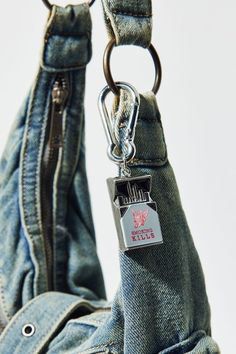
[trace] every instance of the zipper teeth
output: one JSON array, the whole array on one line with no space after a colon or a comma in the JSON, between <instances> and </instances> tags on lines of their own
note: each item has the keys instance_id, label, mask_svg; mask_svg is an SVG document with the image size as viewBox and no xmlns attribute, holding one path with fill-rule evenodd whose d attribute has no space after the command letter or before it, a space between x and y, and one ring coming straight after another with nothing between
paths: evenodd
<instances>
[{"instance_id":1,"label":"zipper teeth","mask_svg":"<svg viewBox=\"0 0 236 354\"><path fill-rule=\"evenodd\" d=\"M51 104L49 116L47 124L42 164L41 179L41 199L42 221L43 236L44 240L46 259L48 290L53 290L53 257L54 255L53 244L53 190L54 178L58 163L59 151L63 144L63 139L62 135L63 129L63 114L69 93L68 75L64 74L56 77L51 93Z\"/></svg>"}]
</instances>

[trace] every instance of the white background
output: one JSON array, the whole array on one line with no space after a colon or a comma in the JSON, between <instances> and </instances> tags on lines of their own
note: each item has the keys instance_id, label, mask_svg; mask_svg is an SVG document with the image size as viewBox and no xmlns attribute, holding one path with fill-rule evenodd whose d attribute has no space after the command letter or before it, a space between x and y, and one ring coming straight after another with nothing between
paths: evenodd
<instances>
[{"instance_id":1,"label":"white background","mask_svg":"<svg viewBox=\"0 0 236 354\"><path fill-rule=\"evenodd\" d=\"M236 173L235 151L236 111L235 99L236 93L236 24L235 20L236 6L235 0L199 0L195 1L183 0L158 0L153 3L154 21L153 43L157 48L162 61L163 71L163 81L158 97L168 148L169 158L174 168L184 207L205 274L207 289L212 311L212 331L224 354L235 354L234 338L236 313L235 308L236 294L235 290L236 266L235 257L236 219L235 215L236 193L235 185ZM119 282L119 270L116 235L105 181L107 177L115 176L117 170L106 156L106 140L97 108L97 95L105 84L102 71L102 56L107 40L100 3L98 0L92 8L93 26L94 57L88 67L86 96L87 154L88 172L99 254L103 266L109 299L113 296ZM1 47L0 64L0 152L2 152L10 126L23 99L32 82L37 70L44 26L48 12L40 0L1 1L0 22L0 43ZM129 49L115 49L112 59L112 65L115 78L131 82L142 92L151 88L153 79L153 67L147 51L135 48ZM57 2L64 6L66 2Z\"/></svg>"}]
</instances>

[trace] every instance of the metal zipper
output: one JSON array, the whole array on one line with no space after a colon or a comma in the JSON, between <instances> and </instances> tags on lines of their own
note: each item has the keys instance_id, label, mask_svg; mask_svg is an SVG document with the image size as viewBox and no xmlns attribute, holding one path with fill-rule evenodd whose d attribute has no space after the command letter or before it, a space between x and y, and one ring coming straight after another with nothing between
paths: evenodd
<instances>
[{"instance_id":1,"label":"metal zipper","mask_svg":"<svg viewBox=\"0 0 236 354\"><path fill-rule=\"evenodd\" d=\"M56 77L51 94L51 104L46 130L44 147L41 170L41 203L42 227L45 249L46 259L48 291L52 291L54 287L53 280L53 258L54 254L53 245L53 192L54 178L58 163L59 155L59 151L63 146L63 115L69 94L69 79L67 74L60 74Z\"/></svg>"}]
</instances>

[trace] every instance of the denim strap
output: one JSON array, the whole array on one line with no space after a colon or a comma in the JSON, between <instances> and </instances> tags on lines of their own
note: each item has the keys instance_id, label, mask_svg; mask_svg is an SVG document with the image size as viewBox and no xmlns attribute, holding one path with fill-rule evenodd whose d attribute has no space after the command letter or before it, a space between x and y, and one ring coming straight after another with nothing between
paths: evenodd
<instances>
[{"instance_id":1,"label":"denim strap","mask_svg":"<svg viewBox=\"0 0 236 354\"><path fill-rule=\"evenodd\" d=\"M151 42L152 28L152 4L151 0L132 0L128 1L124 0L102 0L104 11L106 25L110 39L116 39L116 45L122 45L131 44L140 46L145 48L149 47Z\"/></svg>"},{"instance_id":2,"label":"denim strap","mask_svg":"<svg viewBox=\"0 0 236 354\"><path fill-rule=\"evenodd\" d=\"M163 166L167 161L167 151L160 113L157 104L156 98L153 92L147 92L147 93L140 95L140 110L136 128L134 141L136 148L136 153L134 158L129 162L129 166ZM120 97L114 100L113 112L114 118L122 121L126 123L130 116L130 112L132 105L132 100L129 94L125 90L121 90ZM125 144L124 135L127 128L125 124L124 128L119 128L120 144L120 150L122 151L126 149ZM155 144L155 149L153 145L153 144Z\"/></svg>"},{"instance_id":3,"label":"denim strap","mask_svg":"<svg viewBox=\"0 0 236 354\"><path fill-rule=\"evenodd\" d=\"M85 67L90 60L92 55L91 42L91 19L89 10L89 6L85 3L85 4L74 6L69 5L65 8L57 6L53 6L50 16L48 20L45 33L43 50L42 52L41 65L44 69L50 72L60 72L79 69Z\"/></svg>"},{"instance_id":4,"label":"denim strap","mask_svg":"<svg viewBox=\"0 0 236 354\"><path fill-rule=\"evenodd\" d=\"M93 312L95 309L100 308L104 305L102 301L89 302L77 296L56 292L49 292L36 297L25 305L12 319L0 337L0 353L7 353L16 354L25 353L36 354L40 353L45 346L56 332L71 316L76 310L81 309L86 310L86 312ZM34 329L32 336L26 336L22 334L22 330L26 324L32 325Z\"/></svg>"},{"instance_id":5,"label":"denim strap","mask_svg":"<svg viewBox=\"0 0 236 354\"><path fill-rule=\"evenodd\" d=\"M84 130L84 112L85 64L91 56L91 46L90 42L91 24L88 4L62 8L54 7L47 24L45 39L43 45L43 58L35 80L17 116L0 163L0 252L1 256L0 263L0 331L25 304L33 298L49 290L47 283L46 250L42 225L42 197L41 190L42 162L47 139L46 132L51 115L52 93L56 78L61 76L61 70L67 71L70 91L62 119L62 136L63 146L59 152L57 167L53 177L54 188L50 192L53 199L52 207L53 217L53 286L54 290L86 297L92 299L105 296L101 270L96 252L95 235L91 211L85 165ZM89 267L89 272L83 271Z\"/></svg>"}]
</instances>

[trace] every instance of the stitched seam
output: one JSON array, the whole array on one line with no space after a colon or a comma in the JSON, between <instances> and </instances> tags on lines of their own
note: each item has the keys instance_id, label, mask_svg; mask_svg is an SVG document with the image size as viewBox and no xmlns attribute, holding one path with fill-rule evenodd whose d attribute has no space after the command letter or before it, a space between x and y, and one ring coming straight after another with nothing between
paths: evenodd
<instances>
[{"instance_id":1,"label":"stitched seam","mask_svg":"<svg viewBox=\"0 0 236 354\"><path fill-rule=\"evenodd\" d=\"M1 337L1 342L5 337L6 339L7 334L10 333L15 324L16 326L17 324L17 323L21 321L22 317L29 308L33 305L38 302L38 300L46 296L44 294L38 296L32 300L26 306L26 307L21 309L16 317L12 322L5 332L3 337ZM85 300L85 302L75 302L69 305L70 306L66 305L66 308L57 315L57 317L56 321L60 320L61 315L68 313L68 314L79 306L81 305L83 306L84 305L91 306ZM48 334L49 333L47 333L42 336L39 339L36 343L32 350L36 350L35 349L40 341L44 339ZM47 293L46 295L47 297L50 296L54 296L54 293ZM51 321L52 324L55 323L55 319L52 323ZM50 325L49 328L51 327Z\"/></svg>"},{"instance_id":2,"label":"stitched seam","mask_svg":"<svg viewBox=\"0 0 236 354\"><path fill-rule=\"evenodd\" d=\"M44 122L42 122L43 124L41 125L40 134L39 148L37 157L36 176L36 183L35 194L36 206L35 204L36 212L36 218L38 225L38 226L42 233L41 214L40 208L37 207L37 205L41 205L40 185L40 181L41 159L41 155L43 152L44 136L43 131L44 127L45 129ZM44 118L46 113L47 107L47 102L48 96L45 101L45 105L43 115ZM48 117L46 117L45 122L46 125L47 123ZM40 201L40 204L36 203ZM37 182L39 182L38 185L37 187ZM43 240L43 245L44 243L44 238Z\"/></svg>"},{"instance_id":3,"label":"stitched seam","mask_svg":"<svg viewBox=\"0 0 236 354\"><path fill-rule=\"evenodd\" d=\"M50 65L42 63L42 68L46 70L46 71L48 70L50 72L49 70L51 70L51 72L54 72L67 71L84 69L88 63L88 62L85 63L80 66L78 64L77 66L59 67L50 66Z\"/></svg>"},{"instance_id":4,"label":"stitched seam","mask_svg":"<svg viewBox=\"0 0 236 354\"><path fill-rule=\"evenodd\" d=\"M138 14L138 13L127 12L123 12L119 10L114 9L113 11L112 9L112 13L117 14L115 15L120 15L129 16L143 18L148 18L152 17L152 14L150 13L142 13Z\"/></svg>"},{"instance_id":5,"label":"stitched seam","mask_svg":"<svg viewBox=\"0 0 236 354\"><path fill-rule=\"evenodd\" d=\"M100 325L102 322L103 324L103 320L100 320L96 319L96 320L92 318L88 318L86 315L87 318L83 319L83 317L79 317L71 320L67 323L70 324L76 323L79 324L91 324L96 323ZM111 312L111 308L107 307L109 308L102 308L94 311L93 314L109 314ZM90 314L89 316L91 316Z\"/></svg>"},{"instance_id":6,"label":"stitched seam","mask_svg":"<svg viewBox=\"0 0 236 354\"><path fill-rule=\"evenodd\" d=\"M34 239L31 234L30 232L30 228L28 224L28 215L26 211L26 192L25 183L27 167L26 166L26 161L28 157L29 132L30 132L31 127L32 123L32 115L34 104L35 104L36 96L35 94L38 86L39 86L39 81L40 71L36 79L36 84L34 89L32 93L33 97L28 115L28 124L26 133L25 144L23 152L22 171L22 209L25 221L25 225L28 233L28 235L32 243L32 247L34 254L35 252L35 246ZM38 209L36 207L36 220L39 228L40 230L40 222L38 213ZM38 274L40 274L41 270L40 269L40 263L37 263L38 270ZM42 127L40 134L42 140ZM32 260L33 264L35 263Z\"/></svg>"},{"instance_id":7,"label":"stitched seam","mask_svg":"<svg viewBox=\"0 0 236 354\"><path fill-rule=\"evenodd\" d=\"M69 308L67 307L57 315L57 321L59 320L60 322L60 317L64 315L65 314L71 310L75 307L75 304L74 304L69 307ZM45 337L47 337L48 333L45 334L39 338L39 339L35 344L35 345L32 350L32 354L33 354L34 351L36 351L37 347L40 342L44 340ZM50 327L48 328L52 328L55 322L54 319L51 323Z\"/></svg>"},{"instance_id":8,"label":"stitched seam","mask_svg":"<svg viewBox=\"0 0 236 354\"><path fill-rule=\"evenodd\" d=\"M85 63L80 64L71 66L63 66L59 68L55 68L55 66L51 66L47 64L46 55L48 51L47 41L48 42L51 36L52 37L57 35L55 34L51 35L49 31L46 36L45 41L46 44L43 49L42 61L42 65L43 67L53 69L58 71L59 70L66 70L64 69L71 70L80 69L86 67L86 66L91 59L91 49L88 47L91 46L91 42L90 33L88 32L84 34L79 35L75 35L65 34L67 33L58 34L58 36L62 36L68 37L68 36L81 38L82 37L87 37L88 41L87 46L88 57Z\"/></svg>"},{"instance_id":9,"label":"stitched seam","mask_svg":"<svg viewBox=\"0 0 236 354\"><path fill-rule=\"evenodd\" d=\"M49 39L55 36L64 37L71 37L73 38L78 37L78 39L81 39L83 37L87 37L88 40L90 40L91 33L89 32L74 32L76 33L70 32L60 32L56 33L48 32L46 35L45 42L47 43Z\"/></svg>"},{"instance_id":10,"label":"stitched seam","mask_svg":"<svg viewBox=\"0 0 236 354\"><path fill-rule=\"evenodd\" d=\"M22 176L22 191L23 211L26 222L27 222L28 218L28 216L24 208L26 200L25 186L26 170L26 160L28 156L28 150L29 136L29 132L31 127L32 119L32 114L33 108L35 101L35 94L38 84L38 78L36 78L37 82L37 84L35 87L34 92L32 92L33 98L32 102L31 103L30 110L28 114L28 122L27 127L25 140L25 144L23 152L22 171L23 171ZM26 225L27 229L28 232L29 230L28 225Z\"/></svg>"},{"instance_id":11,"label":"stitched seam","mask_svg":"<svg viewBox=\"0 0 236 354\"><path fill-rule=\"evenodd\" d=\"M15 318L14 319L10 325L7 329L4 334L1 338L1 342L5 337L6 339L7 334L11 331L12 327L20 320L22 314L23 314L27 311L28 307L29 306L30 306L36 302L38 298L39 297L35 298L30 302L30 304L24 308L21 308L21 310L19 310L18 316Z\"/></svg>"},{"instance_id":12,"label":"stitched seam","mask_svg":"<svg viewBox=\"0 0 236 354\"><path fill-rule=\"evenodd\" d=\"M165 162L166 161L167 163L167 151L165 139L164 134L163 128L161 122L158 122L159 125L160 123L161 131L161 136L163 145L165 148L165 154L163 158L162 157L151 159L144 159L134 158L133 161L134 165L136 163L153 163L157 162L156 163L161 161ZM155 119L156 121L156 118Z\"/></svg>"},{"instance_id":13,"label":"stitched seam","mask_svg":"<svg viewBox=\"0 0 236 354\"><path fill-rule=\"evenodd\" d=\"M17 316L16 318L11 324L11 325L4 335L3 338L5 338L7 333L8 332L9 332L15 323L21 319L22 315L24 315L24 314L28 309L28 307L27 307L23 310L22 310L18 318ZM34 348L38 345L39 341L45 337L46 336L44 336L40 338L35 345L33 349L34 351ZM30 305L34 304L36 302L37 298L35 298L31 303ZM60 316L63 312L58 315Z\"/></svg>"},{"instance_id":14,"label":"stitched seam","mask_svg":"<svg viewBox=\"0 0 236 354\"><path fill-rule=\"evenodd\" d=\"M119 22L116 15L113 15L113 17L116 27L117 33L119 37L119 39L118 37L119 42L120 42L121 34L119 23ZM112 28L113 33L115 34L114 28ZM113 27L112 25L112 21L111 23L111 27Z\"/></svg>"},{"instance_id":15,"label":"stitched seam","mask_svg":"<svg viewBox=\"0 0 236 354\"><path fill-rule=\"evenodd\" d=\"M44 121L43 124L41 126L40 133L39 148L37 157L36 176L35 198L36 202L39 202L35 204L36 209L36 217L39 228L42 232L41 215L40 208L37 207L37 205L41 205L40 186L39 188L40 183L40 179L41 161L41 155L43 152L44 138L43 133L44 125ZM45 117L45 115L47 108L47 101L48 97L47 96L46 101L45 108L43 113L43 117ZM48 117L46 117L45 122L46 125L47 123ZM38 185L37 183L38 181Z\"/></svg>"},{"instance_id":16,"label":"stitched seam","mask_svg":"<svg viewBox=\"0 0 236 354\"><path fill-rule=\"evenodd\" d=\"M164 163L167 159L167 156L166 156L162 158L146 159L141 159L135 158L134 157L133 162L129 162L128 164L132 166L133 164L138 163L150 163L155 162L153 163L163 161Z\"/></svg>"},{"instance_id":17,"label":"stitched seam","mask_svg":"<svg viewBox=\"0 0 236 354\"><path fill-rule=\"evenodd\" d=\"M7 310L5 300L2 281L1 270L0 272L0 293L1 299L2 309L5 315L7 320L10 321L11 317ZM0 321L0 325L1 323L4 329L4 324Z\"/></svg>"},{"instance_id":18,"label":"stitched seam","mask_svg":"<svg viewBox=\"0 0 236 354\"><path fill-rule=\"evenodd\" d=\"M155 118L147 117L142 117L142 116L138 118L138 122L140 121L153 123L158 125L159 123L160 125L160 120L157 120L156 116Z\"/></svg>"},{"instance_id":19,"label":"stitched seam","mask_svg":"<svg viewBox=\"0 0 236 354\"><path fill-rule=\"evenodd\" d=\"M62 322L62 320L68 315L81 306L87 306L93 309L93 305L92 307L88 302L84 301L85 302L74 302L68 306L67 304L66 307L66 308L57 315L56 321L56 328L54 327L56 331L56 329ZM43 341L48 335L48 333L47 333L42 336L41 336L35 345L32 350L33 352L35 349L36 353L34 354L38 353L38 351L37 347L40 342L41 345L41 341ZM52 325L55 323L55 319L52 323ZM53 333L52 331L49 338L50 338ZM54 326L50 326L49 328L50 328ZM42 347L41 350L40 348L39 348L41 352ZM44 342L43 345L45 344ZM37 352L36 350L37 348ZM66 316L65 315L66 313Z\"/></svg>"},{"instance_id":20,"label":"stitched seam","mask_svg":"<svg viewBox=\"0 0 236 354\"><path fill-rule=\"evenodd\" d=\"M94 312L96 313L106 313L111 311L111 307L105 307L100 309L99 309Z\"/></svg>"},{"instance_id":21,"label":"stitched seam","mask_svg":"<svg viewBox=\"0 0 236 354\"><path fill-rule=\"evenodd\" d=\"M1 276L2 271L0 269L0 292L1 302L3 313L4 314L6 318L6 322L11 320L12 316L9 313L6 306L5 298L4 293L4 289L2 279L2 274ZM27 105L25 111L24 109L24 114L27 114L27 112L29 108L29 99L27 99ZM5 326L0 320L0 323L3 327L4 330ZM23 143L22 144L23 146Z\"/></svg>"},{"instance_id":22,"label":"stitched seam","mask_svg":"<svg viewBox=\"0 0 236 354\"><path fill-rule=\"evenodd\" d=\"M105 11L111 14L109 15L112 16L116 29L112 24L112 22L107 13L105 14L107 15L109 20L109 24L111 28L113 34L118 44L122 42L122 38L121 33L118 16L118 12L116 15L116 10L112 11L111 8L111 4L109 0L108 1L108 8L107 10L105 6ZM140 36L142 37L140 38L135 42L142 42L143 38L141 38L144 36ZM151 19L148 20L149 27L151 27ZM124 12L124 14L128 14L128 12ZM134 16L136 15L134 14L129 14ZM144 44L146 42L145 40ZM123 14L122 12L121 14ZM118 34L118 38L117 36Z\"/></svg>"},{"instance_id":23,"label":"stitched seam","mask_svg":"<svg viewBox=\"0 0 236 354\"><path fill-rule=\"evenodd\" d=\"M111 1L112 0L107 0L108 5L111 12L123 15L124 13L124 15L133 16L149 16L149 18L152 14L149 12L141 12L139 13L135 12L135 13L131 11L123 11L117 8L112 8Z\"/></svg>"},{"instance_id":24,"label":"stitched seam","mask_svg":"<svg viewBox=\"0 0 236 354\"><path fill-rule=\"evenodd\" d=\"M50 69L52 69L56 71L66 70L70 71L68 70L73 70L82 69L86 67L88 63L91 58L89 57L88 56L88 60L85 61L85 63L74 65L69 66L65 66L57 67L49 65L45 59L46 58L43 58L43 62L42 64L43 68Z\"/></svg>"},{"instance_id":25,"label":"stitched seam","mask_svg":"<svg viewBox=\"0 0 236 354\"><path fill-rule=\"evenodd\" d=\"M103 321L96 320L92 320L93 319L89 320L83 320L85 321L81 320L75 321L74 322L70 322L71 324L76 323L86 325L92 325L97 327L97 325L99 325L103 323Z\"/></svg>"}]
</instances>

